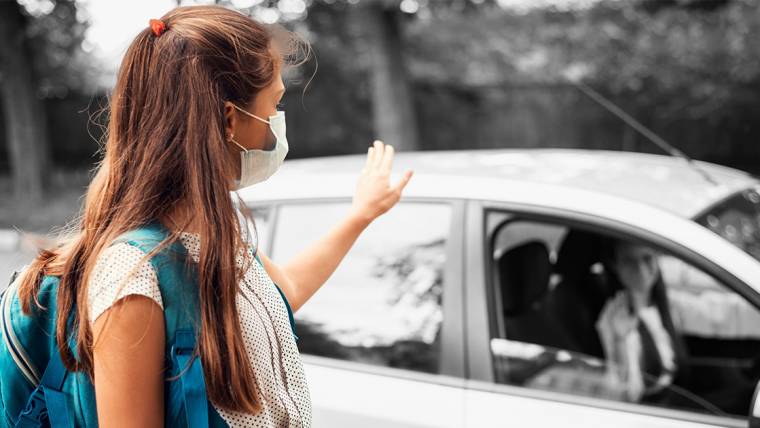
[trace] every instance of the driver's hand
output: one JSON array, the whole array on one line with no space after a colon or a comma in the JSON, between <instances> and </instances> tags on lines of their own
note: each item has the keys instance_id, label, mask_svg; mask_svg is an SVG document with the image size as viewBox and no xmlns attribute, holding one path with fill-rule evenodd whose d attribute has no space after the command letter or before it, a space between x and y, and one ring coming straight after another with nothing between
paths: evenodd
<instances>
[{"instance_id":1,"label":"driver's hand","mask_svg":"<svg viewBox=\"0 0 760 428\"><path fill-rule=\"evenodd\" d=\"M636 329L638 324L638 318L636 314L631 311L628 299L628 295L624 292L620 290L605 306L600 317L600 322L608 323L616 339L622 339L626 337Z\"/></svg>"}]
</instances>

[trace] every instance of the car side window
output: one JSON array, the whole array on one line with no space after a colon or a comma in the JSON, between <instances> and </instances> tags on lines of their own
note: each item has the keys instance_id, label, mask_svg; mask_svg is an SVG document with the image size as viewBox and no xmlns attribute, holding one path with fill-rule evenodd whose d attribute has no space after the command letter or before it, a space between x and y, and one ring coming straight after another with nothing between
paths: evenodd
<instances>
[{"instance_id":1,"label":"car side window","mask_svg":"<svg viewBox=\"0 0 760 428\"><path fill-rule=\"evenodd\" d=\"M446 261L446 246L451 224L451 207L443 203L411 203L401 202L392 210L375 220L360 236L333 274L317 293L295 314L300 351L306 354L432 373L439 373L441 327L443 318L443 268ZM306 203L282 205L279 209L272 252L273 260L284 263L326 233L349 212L350 203Z\"/></svg>"},{"instance_id":2,"label":"car side window","mask_svg":"<svg viewBox=\"0 0 760 428\"><path fill-rule=\"evenodd\" d=\"M488 229L492 325L491 346L495 382L526 387L719 415L746 416L760 372L760 311L712 276L680 258L641 241L551 222L507 218Z\"/></svg>"}]
</instances>

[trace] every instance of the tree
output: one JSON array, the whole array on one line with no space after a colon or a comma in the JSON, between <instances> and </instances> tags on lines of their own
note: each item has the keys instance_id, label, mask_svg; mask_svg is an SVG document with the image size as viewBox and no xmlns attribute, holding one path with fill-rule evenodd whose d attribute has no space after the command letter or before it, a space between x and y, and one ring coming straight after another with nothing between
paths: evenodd
<instances>
[{"instance_id":1,"label":"tree","mask_svg":"<svg viewBox=\"0 0 760 428\"><path fill-rule=\"evenodd\" d=\"M64 96L71 90L83 89L93 82L93 73L88 56L81 48L87 23L82 16L78 16L76 2L67 0L59 0L55 2L25 2L26 9L15 1L0 1L0 96L14 192L15 196L29 202L41 201L45 179L45 174L51 164L49 153L48 122L43 100L50 96Z\"/></svg>"},{"instance_id":2,"label":"tree","mask_svg":"<svg viewBox=\"0 0 760 428\"><path fill-rule=\"evenodd\" d=\"M0 65L2 97L2 105L7 132L7 140L13 184L14 195L35 202L42 198L43 173L48 162L47 153L46 117L42 103L37 95L36 80L32 71L32 61L26 35L27 17L22 13L20 5L14 1L2 1L0 5Z\"/></svg>"},{"instance_id":3,"label":"tree","mask_svg":"<svg viewBox=\"0 0 760 428\"><path fill-rule=\"evenodd\" d=\"M413 97L404 59L399 18L401 13L398 7L388 6L379 1L365 1L355 5L355 16L361 28L364 28L364 47L370 52L369 75L371 80L374 129L377 137L398 150L412 150L419 149L417 122L413 104Z\"/></svg>"},{"instance_id":4,"label":"tree","mask_svg":"<svg viewBox=\"0 0 760 428\"><path fill-rule=\"evenodd\" d=\"M569 87L567 74L581 75L584 82L609 98L662 136L674 142L687 153L709 153L712 161L727 162L756 154L757 116L760 112L757 96L760 91L760 59L751 53L760 32L760 3L754 0L599 0L578 8L540 7L518 11L481 8L475 16L452 15L425 21L419 20L408 27L406 37L411 43L410 65L416 79L442 86L461 88L484 98L507 93L506 88ZM621 127L623 147L630 149L655 146L636 144L637 138L627 127ZM595 103L600 113L591 129L601 129L609 113ZM578 93L583 100L593 104L585 95Z\"/></svg>"},{"instance_id":5,"label":"tree","mask_svg":"<svg viewBox=\"0 0 760 428\"><path fill-rule=\"evenodd\" d=\"M375 136L398 150L413 150L419 148L417 123L412 94L404 59L400 23L403 14L399 8L399 0L370 0L337 2L331 0L319 2L303 1L304 9L297 13L288 13L289 6L281 7L277 0L271 0L251 6L241 6L248 2L229 0L221 4L228 4L265 22L275 19L287 24L293 21L304 19L308 12L306 7L329 7L342 8L346 5L350 10L348 16L355 20L360 33L355 41L360 45L358 49L364 52L367 61L360 63L370 82L371 94L370 98Z\"/></svg>"}]
</instances>

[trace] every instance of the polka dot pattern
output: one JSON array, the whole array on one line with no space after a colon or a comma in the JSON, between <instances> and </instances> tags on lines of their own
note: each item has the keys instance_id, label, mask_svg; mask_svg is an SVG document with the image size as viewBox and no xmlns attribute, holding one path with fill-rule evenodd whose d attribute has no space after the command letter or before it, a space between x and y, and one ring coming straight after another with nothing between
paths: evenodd
<instances>
[{"instance_id":1,"label":"polka dot pattern","mask_svg":"<svg viewBox=\"0 0 760 428\"><path fill-rule=\"evenodd\" d=\"M88 289L88 305L90 321L94 322L102 313L118 300L129 295L141 295L151 298L163 309L163 304L156 274L149 260L141 261L145 255L140 249L126 243L121 243L105 248L99 256L92 271Z\"/></svg>"},{"instance_id":2,"label":"polka dot pattern","mask_svg":"<svg viewBox=\"0 0 760 428\"><path fill-rule=\"evenodd\" d=\"M248 258L242 250L238 252L236 259L238 266L247 266L236 300L244 342L250 363L253 368L261 395L262 411L255 415L216 409L230 427L311 427L311 401L300 355L291 330L286 306L274 284L264 268L253 257L253 249L248 246ZM103 251L99 257L89 285L89 306L92 321L120 298L132 294L148 296L163 308L156 275L149 261L137 266L144 254L137 248L125 243L117 243ZM198 263L200 251L200 238L197 234L181 233L180 239L194 261Z\"/></svg>"}]
</instances>

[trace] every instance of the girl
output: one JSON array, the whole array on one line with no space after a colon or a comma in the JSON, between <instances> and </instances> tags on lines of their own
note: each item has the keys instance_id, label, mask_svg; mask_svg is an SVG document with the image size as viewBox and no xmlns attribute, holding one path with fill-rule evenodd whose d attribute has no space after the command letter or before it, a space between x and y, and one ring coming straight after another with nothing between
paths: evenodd
<instances>
[{"instance_id":1,"label":"girl","mask_svg":"<svg viewBox=\"0 0 760 428\"><path fill-rule=\"evenodd\" d=\"M276 109L285 89L280 73L304 42L278 27L266 27L235 11L213 6L176 8L139 33L125 53L111 100L109 126L104 158L88 190L78 232L66 245L41 253L22 276L18 298L28 306L35 304L41 275L60 275L55 321L57 346L67 370L86 373L93 381L99 426L159 426L164 425L166 336L162 296L156 271L147 254L125 242L113 242L120 234L157 221L170 232L164 245L181 243L195 268L198 300L196 354L200 357L208 401L229 426L310 426L311 406L300 358L288 321L287 305L297 311L329 277L365 227L396 204L413 171L409 171L392 187L389 182L394 149L376 140L369 149L352 204L343 221L289 263L276 265L249 240L228 192L265 180L275 172L287 153L284 113ZM76 356L66 344L68 315L74 326Z\"/></svg>"}]
</instances>

